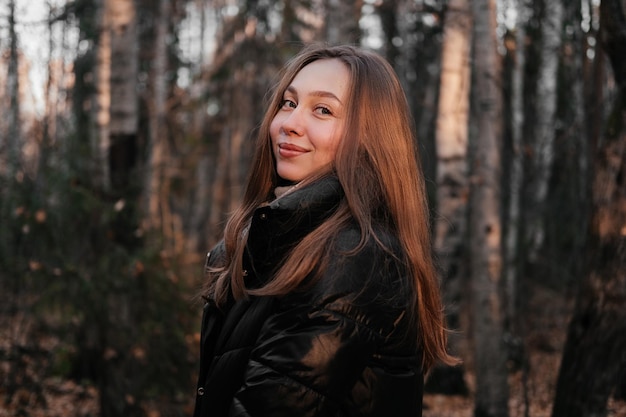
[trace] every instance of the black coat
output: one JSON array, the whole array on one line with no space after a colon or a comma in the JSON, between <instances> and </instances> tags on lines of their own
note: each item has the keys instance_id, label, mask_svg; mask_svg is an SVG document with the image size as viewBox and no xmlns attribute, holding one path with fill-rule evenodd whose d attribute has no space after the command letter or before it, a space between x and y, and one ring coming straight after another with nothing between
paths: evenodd
<instances>
[{"instance_id":1,"label":"black coat","mask_svg":"<svg viewBox=\"0 0 626 417\"><path fill-rule=\"evenodd\" d=\"M406 313L411 297L411 289L397 240L382 228L377 236L398 255L393 256L384 250L371 238L358 253L349 253L360 241L360 230L355 226L339 230L333 246L333 256L320 280L305 289L283 297L254 297L234 302L221 309L211 302L205 305L202 324L200 371L194 417L256 416L261 417L278 417L367 416L388 417L421 416L423 380L420 364L421 352L416 346L416 329L409 327ZM327 177L305 188L298 189L255 211L249 231L243 267L246 272L246 286L259 285L269 279L288 251L308 233L334 212L344 195L335 177ZM220 244L210 254L210 262L218 262L224 247Z\"/></svg>"}]
</instances>

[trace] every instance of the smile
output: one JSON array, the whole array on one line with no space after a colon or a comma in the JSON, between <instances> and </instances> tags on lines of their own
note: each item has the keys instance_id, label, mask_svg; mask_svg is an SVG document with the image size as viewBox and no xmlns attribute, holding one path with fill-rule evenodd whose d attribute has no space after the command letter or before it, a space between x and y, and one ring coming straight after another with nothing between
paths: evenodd
<instances>
[{"instance_id":1,"label":"smile","mask_svg":"<svg viewBox=\"0 0 626 417\"><path fill-rule=\"evenodd\" d=\"M278 145L278 151L280 156L284 158L290 158L298 156L308 152L308 150L299 146L287 143L282 143Z\"/></svg>"}]
</instances>

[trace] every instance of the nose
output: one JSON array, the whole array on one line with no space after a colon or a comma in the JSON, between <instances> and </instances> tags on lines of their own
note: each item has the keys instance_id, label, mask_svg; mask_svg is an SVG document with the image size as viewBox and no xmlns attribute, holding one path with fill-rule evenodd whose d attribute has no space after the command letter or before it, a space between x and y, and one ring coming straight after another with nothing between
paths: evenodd
<instances>
[{"instance_id":1,"label":"nose","mask_svg":"<svg viewBox=\"0 0 626 417\"><path fill-rule=\"evenodd\" d=\"M295 135L300 136L304 133L303 118L302 111L300 107L296 107L287 113L282 121L281 125L281 129L285 134L290 135Z\"/></svg>"}]
</instances>

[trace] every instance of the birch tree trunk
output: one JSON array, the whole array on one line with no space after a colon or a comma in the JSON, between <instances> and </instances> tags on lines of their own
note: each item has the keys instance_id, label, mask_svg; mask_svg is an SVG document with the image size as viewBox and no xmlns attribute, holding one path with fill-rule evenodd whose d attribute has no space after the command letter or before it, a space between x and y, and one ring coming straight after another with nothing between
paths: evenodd
<instances>
[{"instance_id":1,"label":"birch tree trunk","mask_svg":"<svg viewBox=\"0 0 626 417\"><path fill-rule=\"evenodd\" d=\"M603 137L594 150L593 173L591 193L592 206L587 251L587 274L580 287L573 317L569 325L567 339L560 368L552 417L566 417L606 416L608 399L616 386L626 364L626 292L626 62L623 52L626 48L626 6L622 0L603 0L600 6L600 35L602 47L612 65L617 92Z\"/></svg>"},{"instance_id":2,"label":"birch tree trunk","mask_svg":"<svg viewBox=\"0 0 626 417\"><path fill-rule=\"evenodd\" d=\"M463 249L467 233L467 208L469 191L467 158L470 80L470 54L472 30L471 14L468 0L450 0L445 17L441 64L442 69L441 73L436 132L436 152L437 156L436 179L436 211L434 244L442 275L448 326L453 329L469 329L468 322L461 323L461 309L468 282L464 278L467 274L467 267ZM462 367L442 369L439 383L446 392L466 392ZM449 347L452 354L459 355L466 352L462 345L464 338L454 333L449 336Z\"/></svg>"},{"instance_id":3,"label":"birch tree trunk","mask_svg":"<svg viewBox=\"0 0 626 417\"><path fill-rule=\"evenodd\" d=\"M106 0L106 8L110 24L111 65L110 72L110 110L109 121L110 146L108 162L110 167L111 185L125 195L131 184L131 175L136 163L137 155L138 103L137 81L138 77L138 55L139 47L138 42L137 13L135 7L134 0Z\"/></svg>"},{"instance_id":4,"label":"birch tree trunk","mask_svg":"<svg viewBox=\"0 0 626 417\"><path fill-rule=\"evenodd\" d=\"M115 224L116 230L114 238L118 245L130 248L135 239L136 221L136 188L132 174L135 167L137 150L138 110L137 76L138 70L138 50L137 11L133 0L104 0L104 27L101 35L100 68L101 104L98 122L102 161L101 171L104 176L108 172L109 178L104 177L104 185L109 187L109 194L124 202L125 215L118 218ZM101 413L103 417L137 416L137 405L128 399L136 379L132 374L132 356L130 347L133 342L127 339L137 329L136 318L131 314L132 284L121 280L116 282L117 277L110 277L110 294L104 294L108 313L100 336L106 345L100 348L115 354L105 356L101 364L100 395ZM127 291L120 291L119 286Z\"/></svg>"},{"instance_id":5,"label":"birch tree trunk","mask_svg":"<svg viewBox=\"0 0 626 417\"><path fill-rule=\"evenodd\" d=\"M474 22L471 104L470 145L470 216L469 228L471 292L473 339L475 351L476 384L475 417L508 417L508 387L505 346L503 340L503 307L501 303L502 279L502 242L500 210L501 137L502 131L501 62L497 51L496 28L496 0L475 0L471 2Z\"/></svg>"},{"instance_id":6,"label":"birch tree trunk","mask_svg":"<svg viewBox=\"0 0 626 417\"><path fill-rule=\"evenodd\" d=\"M535 142L533 148L531 170L533 176L529 187L532 204L528 205L526 209L526 216L528 255L530 261L535 262L544 243L545 237L545 220L546 200L549 189L549 184L554 158L555 127L558 123L556 116L557 102L557 92L559 61L562 41L563 17L563 6L561 0L544 1L545 8L541 24L542 32L541 37L542 41L540 56L541 61L535 98L537 107Z\"/></svg>"},{"instance_id":7,"label":"birch tree trunk","mask_svg":"<svg viewBox=\"0 0 626 417\"><path fill-rule=\"evenodd\" d=\"M93 180L96 186L104 190L110 190L109 150L110 152L110 116L111 94L111 47L110 14L108 0L93 0L99 11L97 21L100 26L99 30L95 56L95 97L93 101L95 105L90 109L93 111L90 136L95 163Z\"/></svg>"},{"instance_id":8,"label":"birch tree trunk","mask_svg":"<svg viewBox=\"0 0 626 417\"><path fill-rule=\"evenodd\" d=\"M131 169L134 164L138 118L138 103L136 86L138 67L137 57L138 43L135 10L133 0L100 0L101 26L96 55L96 90L95 123L92 134L94 155L96 155L95 181L103 190L126 188L128 184Z\"/></svg>"}]
</instances>

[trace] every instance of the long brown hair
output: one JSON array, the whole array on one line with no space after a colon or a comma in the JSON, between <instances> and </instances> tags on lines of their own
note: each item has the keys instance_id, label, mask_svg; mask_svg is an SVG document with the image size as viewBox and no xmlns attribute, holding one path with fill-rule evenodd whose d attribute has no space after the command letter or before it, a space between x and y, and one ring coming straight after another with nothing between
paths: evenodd
<instances>
[{"instance_id":1,"label":"long brown hair","mask_svg":"<svg viewBox=\"0 0 626 417\"><path fill-rule=\"evenodd\" d=\"M385 212L403 248L415 291L413 316L419 328L419 341L424 351L423 365L426 372L438 361L449 364L457 363L446 351L446 332L438 281L432 257L426 196L423 176L419 165L413 124L405 94L391 66L380 55L350 46L327 47L314 45L305 48L286 65L272 95L258 132L255 154L242 204L232 215L225 228L224 241L226 250L225 265L209 275L210 296L220 304L231 294L236 300L251 295L282 295L291 291L323 263L328 245L339 228L350 221L356 221L360 227L362 244L371 237L379 241L374 230L375 217L380 215L381 201L384 201ZM334 163L330 168L337 176L345 192L345 197L338 210L320 226L304 238L293 250L284 264L269 283L260 289L250 290L245 287L241 262L247 236L246 232L254 210L269 198L279 179L275 170L275 160L272 152L269 127L280 106L284 92L301 69L310 63L321 59L338 59L345 64L350 73L345 130L338 147Z\"/></svg>"}]
</instances>

